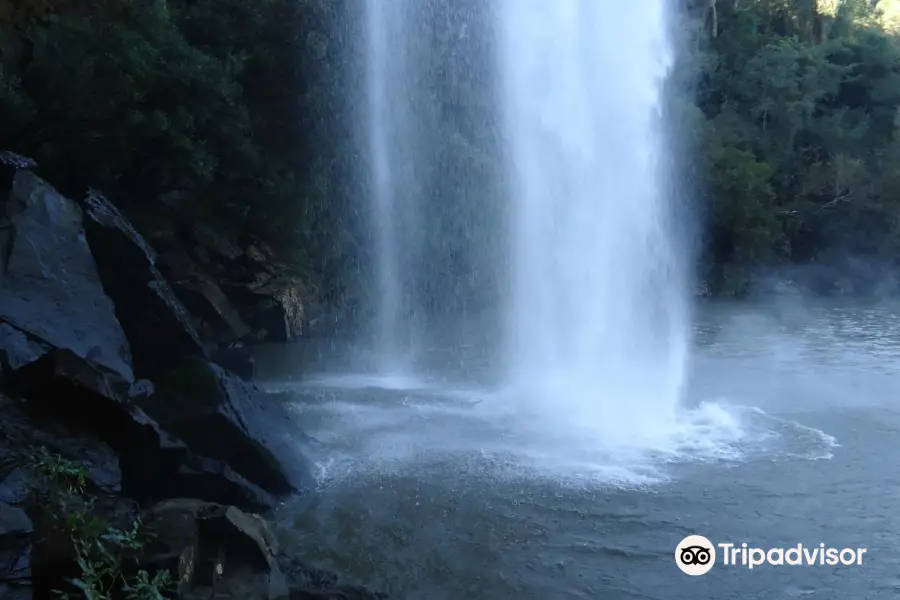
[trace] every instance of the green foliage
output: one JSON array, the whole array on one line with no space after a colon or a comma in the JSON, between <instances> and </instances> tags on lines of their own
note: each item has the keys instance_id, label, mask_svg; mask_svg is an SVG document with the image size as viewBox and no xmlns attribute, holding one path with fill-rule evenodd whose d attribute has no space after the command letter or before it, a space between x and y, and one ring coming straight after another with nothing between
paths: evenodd
<instances>
[{"instance_id":1,"label":"green foliage","mask_svg":"<svg viewBox=\"0 0 900 600\"><path fill-rule=\"evenodd\" d=\"M130 600L163 600L165 591L171 586L171 574L167 571L158 571L152 575L142 568L131 574L129 568L144 546L140 520L134 520L126 531L113 526L97 516L95 498L86 497L87 475L84 467L59 455L53 454L42 447L29 458L30 464L41 477L39 485L46 485L50 489L43 501L55 525L70 538L81 575L68 582L79 592L57 592L61 600L110 600L114 597L124 597Z\"/></svg>"},{"instance_id":2,"label":"green foliage","mask_svg":"<svg viewBox=\"0 0 900 600\"><path fill-rule=\"evenodd\" d=\"M315 278L316 258L339 256L346 247L327 247L326 233L340 230L331 207L336 171L333 104L340 96L333 80L336 48L331 42L332 24L340 3L311 0L268 0L250 3L233 0L159 0L82 3L60 1L46 3L17 17L16 28L5 27L0 17L0 35L15 52L0 55L0 146L33 156L41 166L41 172L67 193L79 194L89 186L102 189L128 212L146 214L163 211L159 198L172 191L188 197L181 209L187 216L239 234L250 233L264 238Z\"/></svg>"},{"instance_id":3,"label":"green foliage","mask_svg":"<svg viewBox=\"0 0 900 600\"><path fill-rule=\"evenodd\" d=\"M774 0L739 2L696 3L693 14L700 52L686 58L700 68L696 100L705 117L705 136L697 145L706 173L704 182L710 206L705 260L715 289L731 294L745 291L753 273L781 263L829 262L844 256L863 257L896 266L900 187L894 160L898 140L895 123L900 110L900 42L892 29L897 7L888 2L869 2L862 0Z\"/></svg>"},{"instance_id":4,"label":"green foliage","mask_svg":"<svg viewBox=\"0 0 900 600\"><path fill-rule=\"evenodd\" d=\"M46 175L66 192L78 194L87 186L99 187L132 214L162 212L159 196L175 191L187 198L181 210L191 218L237 233L255 233L290 258L326 304L355 303L352 290L364 253L367 215L358 201L366 176L360 175L350 97L357 96L363 65L352 51L362 34L349 16L359 5L345 0L96 0L88 3L56 0L0 4L0 67L0 146L35 157ZM893 263L900 257L900 151L896 124L900 106L900 1L889 0L683 0L679 33L682 62L671 108L698 125L692 132L676 117L692 160L675 158L689 183L708 201L708 233L703 256L714 287L736 293L746 289L754 272L782 263L826 262L840 255L859 255ZM414 159L417 177L430 208L425 215L404 215L422 235L422 250L409 257L409 269L431 274L414 293L435 310L455 310L502 287L502 183L494 107L491 32L483 2L417 4L422 37L414 42L429 62L421 64L413 105L427 127L422 144L439 150Z\"/></svg>"}]
</instances>

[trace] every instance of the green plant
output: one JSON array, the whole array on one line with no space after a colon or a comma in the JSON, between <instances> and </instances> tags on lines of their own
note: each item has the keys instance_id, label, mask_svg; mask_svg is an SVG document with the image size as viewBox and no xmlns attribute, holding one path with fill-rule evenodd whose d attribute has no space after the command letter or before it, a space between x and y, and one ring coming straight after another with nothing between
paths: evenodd
<instances>
[{"instance_id":1,"label":"green plant","mask_svg":"<svg viewBox=\"0 0 900 600\"><path fill-rule=\"evenodd\" d=\"M66 492L70 494L74 493L83 494L87 480L87 473L83 466L59 455L50 453L47 448L42 446L31 457L31 463L45 481L61 487Z\"/></svg>"},{"instance_id":2,"label":"green plant","mask_svg":"<svg viewBox=\"0 0 900 600\"><path fill-rule=\"evenodd\" d=\"M83 466L40 447L32 456L30 462L49 488L49 503L52 518L71 540L81 575L68 581L78 593L56 591L62 600L111 600L115 591L118 598L123 596L130 600L163 600L165 591L173 583L169 571L159 571L151 575L148 571L141 569L131 575L128 568L143 548L144 533L140 519L134 518L129 529L119 529L97 516L95 498L86 497L87 473Z\"/></svg>"}]
</instances>

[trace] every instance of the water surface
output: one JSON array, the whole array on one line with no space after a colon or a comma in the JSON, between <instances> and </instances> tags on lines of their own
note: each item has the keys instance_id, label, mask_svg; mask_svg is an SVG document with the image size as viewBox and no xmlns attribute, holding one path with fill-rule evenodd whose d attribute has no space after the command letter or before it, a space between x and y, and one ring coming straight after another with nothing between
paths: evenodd
<instances>
[{"instance_id":1,"label":"water surface","mask_svg":"<svg viewBox=\"0 0 900 600\"><path fill-rule=\"evenodd\" d=\"M403 599L472 599L657 598L888 598L900 593L898 546L900 526L900 405L897 400L900 308L892 305L818 305L785 302L755 307L724 305L704 308L698 320L685 407L675 428L629 442L628 437L591 440L518 412L495 378L490 323L473 321L431 334L434 346L418 367L420 376L377 377L360 374L358 356L339 343L319 343L260 352L272 388L290 396L299 426L317 442L304 448L318 464L321 488L308 501L283 508L280 521L286 547ZM717 540L766 547L796 545L869 548L863 566L766 567L750 570L717 566L706 576L690 578L673 564L674 547L684 536L696 533Z\"/></svg>"}]
</instances>

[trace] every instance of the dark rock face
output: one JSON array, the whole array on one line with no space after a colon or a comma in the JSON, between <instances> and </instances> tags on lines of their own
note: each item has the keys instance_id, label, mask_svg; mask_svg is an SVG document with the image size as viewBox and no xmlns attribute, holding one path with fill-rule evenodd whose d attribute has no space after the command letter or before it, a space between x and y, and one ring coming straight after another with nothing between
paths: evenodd
<instances>
[{"instance_id":1,"label":"dark rock face","mask_svg":"<svg viewBox=\"0 0 900 600\"><path fill-rule=\"evenodd\" d=\"M229 300L212 278L206 275L196 262L185 251L175 250L160 254L160 270L173 285L189 310L198 322L198 328L206 338L227 345L247 337L250 330Z\"/></svg>"},{"instance_id":2,"label":"dark rock face","mask_svg":"<svg viewBox=\"0 0 900 600\"><path fill-rule=\"evenodd\" d=\"M39 448L45 448L50 452L80 464L84 468L90 489L107 494L117 494L121 492L121 474L115 452L87 431L63 423L33 403L23 400L16 400L0 394L0 465L10 465L7 471L0 469L0 500L14 505L21 505L28 493L28 488L33 482L25 464L28 457L34 455Z\"/></svg>"},{"instance_id":3,"label":"dark rock face","mask_svg":"<svg viewBox=\"0 0 900 600\"><path fill-rule=\"evenodd\" d=\"M93 258L82 232L82 212L78 205L66 198L28 171L18 171L14 179L12 192L4 208L11 235L7 260L0 286L0 320L8 322L56 347L68 348L77 355L108 367L128 380L132 380L130 348L115 316L113 304L104 292Z\"/></svg>"},{"instance_id":4,"label":"dark rock face","mask_svg":"<svg viewBox=\"0 0 900 600\"><path fill-rule=\"evenodd\" d=\"M254 510L265 510L277 504L275 498L236 473L223 462L198 456L190 451L185 444L162 429L137 406L126 401L122 392L126 387L125 382L65 350L52 350L39 359L12 372L8 378L7 389L28 400L45 414L80 430L101 441L115 453L115 460L121 473L121 493L142 503L157 500L167 495L190 495L226 502Z\"/></svg>"},{"instance_id":5,"label":"dark rock face","mask_svg":"<svg viewBox=\"0 0 900 600\"><path fill-rule=\"evenodd\" d=\"M176 236L160 242L166 250L162 253L163 272L176 284L177 292L196 297L189 305L210 327L209 335L229 343L235 338L249 341L284 342L294 341L303 335L308 317L307 303L311 294L301 277L291 271L289 267L277 261L271 248L259 240L252 238L238 240L195 223ZM213 282L223 295L203 292L203 288ZM221 309L227 296L227 308L240 316L240 323Z\"/></svg>"},{"instance_id":6,"label":"dark rock face","mask_svg":"<svg viewBox=\"0 0 900 600\"><path fill-rule=\"evenodd\" d=\"M299 456L278 434L287 430L288 417L281 405L270 401L257 389L226 374L220 367L202 359L190 358L158 381L156 394L140 402L141 406L165 428L181 438L197 453L222 461L251 482L274 494L289 494L310 484L312 479L307 467L299 460Z\"/></svg>"},{"instance_id":7,"label":"dark rock face","mask_svg":"<svg viewBox=\"0 0 900 600\"><path fill-rule=\"evenodd\" d=\"M180 586L173 598L190 599L215 597L253 600L344 599L375 600L385 596L337 583L338 578L281 555L265 520L249 511L269 511L282 497L303 490L313 481L304 460L280 433L298 436L281 404L228 372L250 379L255 373L252 358L236 343L213 353L225 368L212 363L188 313L155 266L156 254L106 199L91 193L86 200L87 213L25 169L34 165L28 159L0 151L0 600L50 599L61 589L80 597L71 580L84 572L76 559L75 521L102 534L109 525L128 532L142 515L153 531L156 545L117 550L128 569L172 569ZM225 339L246 337L249 331L216 284L193 288L223 328L232 330ZM74 463L79 483L74 489L47 473L50 459ZM286 339L297 332L303 310L298 297L292 318L279 303Z\"/></svg>"},{"instance_id":8,"label":"dark rock face","mask_svg":"<svg viewBox=\"0 0 900 600\"><path fill-rule=\"evenodd\" d=\"M117 209L101 195L92 192L86 200L87 214L84 228L89 246L97 263L104 290L115 304L115 313L127 337L133 343L132 355L135 374L141 378L153 379L172 369L186 356L208 357L207 350L191 322L190 316L156 267L156 254Z\"/></svg>"},{"instance_id":9,"label":"dark rock face","mask_svg":"<svg viewBox=\"0 0 900 600\"><path fill-rule=\"evenodd\" d=\"M121 493L144 503L173 495L188 495L256 510L274 507L278 495L294 493L308 481L299 454L280 447L273 435L287 424L270 418L256 393L205 360L206 353L184 309L154 266L155 254L118 211L99 195L89 199L89 226L94 232L94 253L107 258L99 276L82 230L82 210L29 172L16 171L14 191L6 205L16 232L10 264L0 290L0 389L29 401L48 415L102 441L115 454L121 473ZM171 384L184 364L202 364L199 380L213 383L203 390ZM162 392L149 380L134 381L126 335L137 350L141 374L158 381L165 373L168 390ZM186 411L176 416L161 412L175 426L161 425L139 407L143 402L156 411L160 406L183 406ZM249 377L248 369L232 355L231 368ZM117 292L115 307L104 291L104 287ZM120 327L115 313L122 315L126 327ZM182 442L179 432L189 434Z\"/></svg>"},{"instance_id":10,"label":"dark rock face","mask_svg":"<svg viewBox=\"0 0 900 600\"><path fill-rule=\"evenodd\" d=\"M147 559L178 573L179 596L199 595L252 600L287 600L289 592L286 581L274 558L273 548L277 548L275 540L264 521L260 517L247 514L235 508L191 499L172 499L158 504L145 512L143 519L149 528L155 541Z\"/></svg>"}]
</instances>

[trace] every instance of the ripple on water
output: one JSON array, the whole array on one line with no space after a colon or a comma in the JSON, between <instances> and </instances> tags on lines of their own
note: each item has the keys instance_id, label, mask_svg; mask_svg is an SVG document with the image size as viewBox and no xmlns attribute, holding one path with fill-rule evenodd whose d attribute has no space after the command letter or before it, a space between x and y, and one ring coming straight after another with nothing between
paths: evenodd
<instances>
[{"instance_id":1,"label":"ripple on water","mask_svg":"<svg viewBox=\"0 0 900 600\"><path fill-rule=\"evenodd\" d=\"M555 481L559 484L580 487L609 487L640 490L671 480L671 466L686 463L732 466L754 460L821 460L831 458L838 441L821 430L769 414L758 408L711 400L680 411L673 420L652 428L652 435L636 436L631 444L607 444L600 433L594 436L541 426L533 414L519 415L508 407L498 411L500 392L447 389L419 381L416 386L379 388L377 379L347 376L291 387L297 399L292 405L305 432L318 441L313 452L321 485L367 473L396 473L430 469L436 465L472 475L479 474L495 478Z\"/></svg>"}]
</instances>

